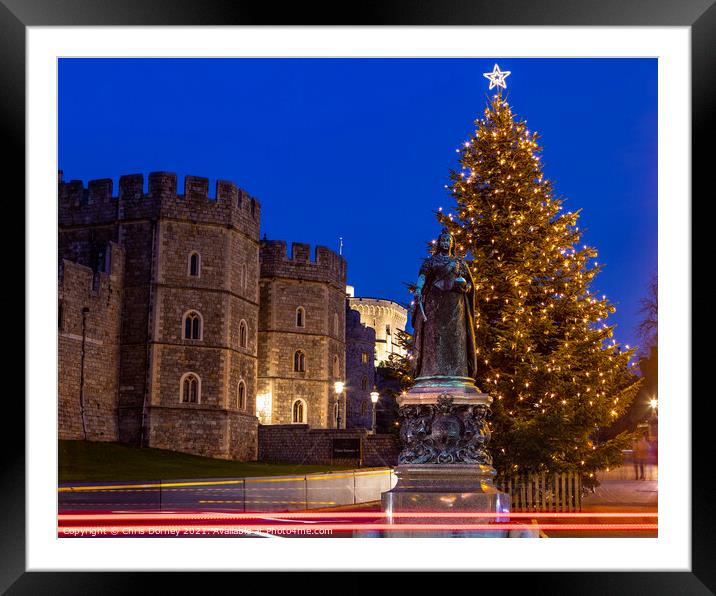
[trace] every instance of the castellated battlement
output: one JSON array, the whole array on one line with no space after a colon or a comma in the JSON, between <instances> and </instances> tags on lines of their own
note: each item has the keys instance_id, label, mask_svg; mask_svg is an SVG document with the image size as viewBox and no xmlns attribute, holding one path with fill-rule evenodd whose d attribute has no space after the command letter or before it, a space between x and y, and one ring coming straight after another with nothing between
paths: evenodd
<instances>
[{"instance_id":1,"label":"castellated battlement","mask_svg":"<svg viewBox=\"0 0 716 596\"><path fill-rule=\"evenodd\" d=\"M58 180L59 226L79 226L115 223L119 221L164 218L233 226L258 240L260 217L260 202L230 181L217 180L213 198L209 196L209 182L207 178L185 175L183 194L177 193L177 174L168 172L151 172L148 178L148 193L144 193L144 174L133 174L120 177L118 195L114 196L112 179L89 180L86 188L81 180L62 181L60 173Z\"/></svg>"},{"instance_id":2,"label":"castellated battlement","mask_svg":"<svg viewBox=\"0 0 716 596\"><path fill-rule=\"evenodd\" d=\"M376 339L376 333L375 329L362 323L360 314L358 311L348 307L346 310L346 336L349 337L352 342L365 342L374 344Z\"/></svg>"},{"instance_id":3,"label":"castellated battlement","mask_svg":"<svg viewBox=\"0 0 716 596\"><path fill-rule=\"evenodd\" d=\"M66 259L61 259L59 263L58 283L60 298L69 298L70 292L75 300L83 300L101 304L104 298L108 298L107 293L112 291L112 287L122 286L124 275L125 251L120 245L114 242L108 242L106 250L102 252L103 257L102 262L98 263L98 267L95 271L91 267Z\"/></svg>"},{"instance_id":4,"label":"castellated battlement","mask_svg":"<svg viewBox=\"0 0 716 596\"><path fill-rule=\"evenodd\" d=\"M107 441L119 441L117 418L119 377L121 318L124 282L125 254L123 247L110 241L102 251L103 259L97 263L96 269L65 259L60 260L58 291L58 430L60 439Z\"/></svg>"},{"instance_id":5,"label":"castellated battlement","mask_svg":"<svg viewBox=\"0 0 716 596\"><path fill-rule=\"evenodd\" d=\"M315 246L315 258L311 259L310 244L292 242L290 257L287 252L287 242L282 240L261 240L260 247L261 277L282 277L300 279L307 281L315 281L328 282L344 292L346 279L346 262L344 258L328 248L323 246Z\"/></svg>"}]
</instances>

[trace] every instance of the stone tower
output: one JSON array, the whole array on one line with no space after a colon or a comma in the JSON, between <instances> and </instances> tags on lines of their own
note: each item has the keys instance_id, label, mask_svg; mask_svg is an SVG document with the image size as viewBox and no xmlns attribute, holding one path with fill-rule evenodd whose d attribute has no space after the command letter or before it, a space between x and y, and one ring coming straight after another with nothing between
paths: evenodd
<instances>
[{"instance_id":1,"label":"stone tower","mask_svg":"<svg viewBox=\"0 0 716 596\"><path fill-rule=\"evenodd\" d=\"M257 424L255 409L257 357L260 204L229 181L217 181L214 199L208 196L208 179L186 175L183 194L177 194L177 179L174 173L156 172L149 175L147 194L142 175L122 176L119 181L119 197L113 197L111 179L91 180L86 189L80 180L59 184L59 257L96 271L112 242L122 248L124 261L116 398L118 435L121 441L215 457L255 460ZM60 378L61 397L64 379Z\"/></svg>"},{"instance_id":2,"label":"stone tower","mask_svg":"<svg viewBox=\"0 0 716 596\"><path fill-rule=\"evenodd\" d=\"M395 343L396 330L404 331L407 323L407 309L396 302L384 299L350 296L349 301L349 306L360 314L361 323L374 329L376 334L375 365L378 366L382 361L387 361L391 353L405 355L405 350Z\"/></svg>"},{"instance_id":3,"label":"stone tower","mask_svg":"<svg viewBox=\"0 0 716 596\"><path fill-rule=\"evenodd\" d=\"M260 248L260 316L259 321L257 415L263 424L305 423L314 428L336 428L339 416L341 428L346 425L345 392L337 399L334 387L336 381L345 382L345 315L346 263L343 257L322 246L316 247L313 261L309 245L293 242L289 258L285 241L262 240Z\"/></svg>"},{"instance_id":4,"label":"stone tower","mask_svg":"<svg viewBox=\"0 0 716 596\"><path fill-rule=\"evenodd\" d=\"M346 390L347 428L365 428L370 429L372 425L372 411L373 405L370 399L370 394L376 384L375 363L374 357L375 347L375 330L361 323L359 313L355 310L349 308L346 301L346 365L347 375Z\"/></svg>"}]
</instances>

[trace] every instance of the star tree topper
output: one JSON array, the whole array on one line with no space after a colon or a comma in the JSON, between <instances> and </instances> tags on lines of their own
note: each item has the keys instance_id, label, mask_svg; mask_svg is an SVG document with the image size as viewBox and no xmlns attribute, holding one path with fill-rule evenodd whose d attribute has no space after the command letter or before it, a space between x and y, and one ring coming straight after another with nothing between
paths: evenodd
<instances>
[{"instance_id":1,"label":"star tree topper","mask_svg":"<svg viewBox=\"0 0 716 596\"><path fill-rule=\"evenodd\" d=\"M506 85L505 78L511 74L511 71L500 71L499 66L495 64L492 72L484 73L483 74L484 77L490 80L489 90L493 89L493 87L500 87L506 89Z\"/></svg>"}]
</instances>

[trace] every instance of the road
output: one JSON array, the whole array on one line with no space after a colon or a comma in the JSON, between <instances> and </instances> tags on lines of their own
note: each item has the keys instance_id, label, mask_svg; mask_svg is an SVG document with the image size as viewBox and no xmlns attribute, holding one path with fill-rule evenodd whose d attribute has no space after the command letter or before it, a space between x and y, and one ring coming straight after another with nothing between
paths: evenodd
<instances>
[{"instance_id":1,"label":"road","mask_svg":"<svg viewBox=\"0 0 716 596\"><path fill-rule=\"evenodd\" d=\"M174 481L157 483L76 486L59 492L60 511L59 536L122 536L207 537L211 536L296 537L384 537L389 530L377 501L353 505L335 506L337 500L346 498L340 491L352 490L348 476L331 475L329 486L321 482L299 482L294 478ZM551 538L600 537L658 537L656 529L658 506L656 481L618 481L604 481L596 491L583 499L581 515L536 513L512 516L513 528L532 529L531 534ZM293 513L279 513L291 509Z\"/></svg>"}]
</instances>

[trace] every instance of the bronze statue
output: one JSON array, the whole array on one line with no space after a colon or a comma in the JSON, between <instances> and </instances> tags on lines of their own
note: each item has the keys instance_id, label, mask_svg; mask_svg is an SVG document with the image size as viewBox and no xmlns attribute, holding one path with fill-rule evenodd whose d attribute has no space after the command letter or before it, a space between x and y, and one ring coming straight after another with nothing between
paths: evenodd
<instances>
[{"instance_id":1,"label":"bronze statue","mask_svg":"<svg viewBox=\"0 0 716 596\"><path fill-rule=\"evenodd\" d=\"M509 511L509 496L493 486L495 471L487 448L490 438L489 417L492 398L476 386L477 356L475 329L475 282L465 261L455 256L453 237L445 228L439 236L433 254L422 263L415 292L415 307L412 315L414 384L398 398L402 447L395 472L398 479L394 488L382 495L382 509L390 523L444 523L444 518L427 516L425 512L466 512L465 517L450 517L450 524L474 523L473 512L491 512L491 521L508 521L501 514ZM508 535L491 530L486 534L459 534L496 537Z\"/></svg>"},{"instance_id":2,"label":"bronze statue","mask_svg":"<svg viewBox=\"0 0 716 596\"><path fill-rule=\"evenodd\" d=\"M415 381L421 379L446 377L466 379L475 379L477 365L474 321L475 317L475 286L470 270L464 260L455 256L453 236L444 228L438 239L434 253L425 260L420 270L415 292L416 307L413 312L412 321L414 332L413 364Z\"/></svg>"}]
</instances>

